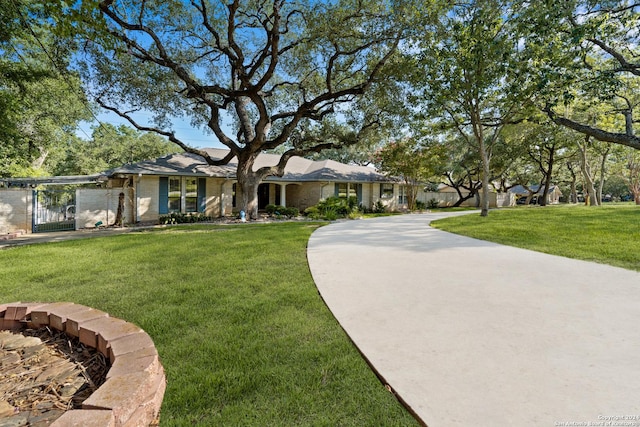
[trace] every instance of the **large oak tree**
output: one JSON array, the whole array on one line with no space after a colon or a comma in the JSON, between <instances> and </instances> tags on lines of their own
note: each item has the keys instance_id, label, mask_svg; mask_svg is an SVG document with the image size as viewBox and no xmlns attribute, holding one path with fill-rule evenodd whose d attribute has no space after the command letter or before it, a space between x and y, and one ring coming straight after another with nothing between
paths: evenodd
<instances>
[{"instance_id":1,"label":"large oak tree","mask_svg":"<svg viewBox=\"0 0 640 427\"><path fill-rule=\"evenodd\" d=\"M166 137L186 151L201 155L211 165L228 164L234 157L238 159L237 178L242 190L242 207L252 218L257 216L257 187L265 177L282 175L289 158L340 146L344 141L337 140L325 141L314 138L313 126L329 116L344 122L350 117L348 106L375 84L402 39L402 14L400 3L378 0L302 1L272 0L234 0L227 3L207 0L164 0L142 1L110 0L69 1L68 11L74 31L84 39L84 74L100 105L125 118L139 130L153 131ZM194 126L208 129L214 138L230 150L224 159L211 158L206 151L192 147L179 138L172 129L171 119L175 117L188 117ZM255 169L253 164L260 152L285 147L277 165ZM362 129L372 129L376 120L361 115L348 143L356 142ZM135 111L153 112L153 119L142 123ZM226 130L225 122L231 118L235 133Z\"/></svg>"}]
</instances>

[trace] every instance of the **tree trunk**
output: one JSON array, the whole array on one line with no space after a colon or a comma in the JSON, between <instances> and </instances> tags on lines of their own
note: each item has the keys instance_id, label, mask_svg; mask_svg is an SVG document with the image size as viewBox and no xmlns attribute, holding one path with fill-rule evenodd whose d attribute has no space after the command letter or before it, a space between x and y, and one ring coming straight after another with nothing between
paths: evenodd
<instances>
[{"instance_id":1,"label":"tree trunk","mask_svg":"<svg viewBox=\"0 0 640 427\"><path fill-rule=\"evenodd\" d=\"M457 207L461 206L464 202L474 197L476 197L477 192L469 192L467 196L462 196L462 192L457 189L456 190L458 194L458 200L451 206L453 207Z\"/></svg>"},{"instance_id":2,"label":"tree trunk","mask_svg":"<svg viewBox=\"0 0 640 427\"><path fill-rule=\"evenodd\" d=\"M539 205L543 206L547 206L548 195L550 190L551 181L553 172L554 159L555 151L555 143L549 147L548 169L542 172L545 174L544 181L544 186L538 200Z\"/></svg>"},{"instance_id":3,"label":"tree trunk","mask_svg":"<svg viewBox=\"0 0 640 427\"><path fill-rule=\"evenodd\" d=\"M603 193L602 195L605 180L606 170L606 165L608 156L611 149L610 144L606 149L604 153L602 154L600 172L599 182L597 190L597 199L600 205L603 199Z\"/></svg>"},{"instance_id":4,"label":"tree trunk","mask_svg":"<svg viewBox=\"0 0 640 427\"><path fill-rule=\"evenodd\" d=\"M572 178L570 185L570 192L571 190L570 198L570 202L575 204L578 203L577 184L577 176L575 172L571 163L572 162L568 162L567 164L567 168L569 171Z\"/></svg>"},{"instance_id":5,"label":"tree trunk","mask_svg":"<svg viewBox=\"0 0 640 427\"><path fill-rule=\"evenodd\" d=\"M590 205L597 206L598 204L597 196L591 171L591 168L588 162L587 152L589 139L589 136L585 137L585 142L584 146L578 144L581 154L580 160L580 165L581 169L584 179L585 185L585 189L587 193L585 196L585 204Z\"/></svg>"},{"instance_id":6,"label":"tree trunk","mask_svg":"<svg viewBox=\"0 0 640 427\"><path fill-rule=\"evenodd\" d=\"M119 193L118 206L115 220L113 224L113 226L122 227L123 223L124 206L125 202L125 196L124 192L120 192L122 193Z\"/></svg>"},{"instance_id":7,"label":"tree trunk","mask_svg":"<svg viewBox=\"0 0 640 427\"><path fill-rule=\"evenodd\" d=\"M482 187L481 210L481 216L488 216L489 206L489 186L490 166L490 162L488 153L486 152L486 148L484 142L480 140L480 152L482 159Z\"/></svg>"},{"instance_id":8,"label":"tree trunk","mask_svg":"<svg viewBox=\"0 0 640 427\"><path fill-rule=\"evenodd\" d=\"M409 181L405 180L405 188L407 199L407 210L411 211L415 210L418 190L418 186L413 181Z\"/></svg>"},{"instance_id":9,"label":"tree trunk","mask_svg":"<svg viewBox=\"0 0 640 427\"><path fill-rule=\"evenodd\" d=\"M245 212L247 219L258 219L258 187L264 177L254 171L253 170L253 164L258 154L243 155L244 159L238 159L237 177L239 186L242 190L242 195L240 209Z\"/></svg>"}]
</instances>

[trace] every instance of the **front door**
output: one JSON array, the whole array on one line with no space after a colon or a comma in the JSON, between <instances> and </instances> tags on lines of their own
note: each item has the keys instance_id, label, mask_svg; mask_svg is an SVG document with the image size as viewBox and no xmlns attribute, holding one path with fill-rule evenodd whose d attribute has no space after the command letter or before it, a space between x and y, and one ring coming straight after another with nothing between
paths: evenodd
<instances>
[{"instance_id":1,"label":"front door","mask_svg":"<svg viewBox=\"0 0 640 427\"><path fill-rule=\"evenodd\" d=\"M263 183L258 186L258 209L262 210L266 208L266 207L269 203L269 198L270 184L266 183Z\"/></svg>"}]
</instances>

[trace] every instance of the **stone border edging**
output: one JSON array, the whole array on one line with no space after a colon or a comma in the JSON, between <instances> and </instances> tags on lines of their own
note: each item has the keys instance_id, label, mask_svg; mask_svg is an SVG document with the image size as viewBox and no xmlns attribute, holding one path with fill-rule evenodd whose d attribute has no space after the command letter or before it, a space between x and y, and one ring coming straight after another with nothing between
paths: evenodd
<instances>
[{"instance_id":1,"label":"stone border edging","mask_svg":"<svg viewBox=\"0 0 640 427\"><path fill-rule=\"evenodd\" d=\"M26 328L37 328L48 326L78 338L84 344L101 352L111 363L105 382L88 398L82 404L82 408L67 411L62 416L52 423L51 427L91 426L96 427L148 426L158 417L166 386L166 377L156 349L151 338L139 327L120 319L111 317L105 312L81 305L67 302L47 303L16 303L0 304L0 330L20 330Z\"/></svg>"}]
</instances>

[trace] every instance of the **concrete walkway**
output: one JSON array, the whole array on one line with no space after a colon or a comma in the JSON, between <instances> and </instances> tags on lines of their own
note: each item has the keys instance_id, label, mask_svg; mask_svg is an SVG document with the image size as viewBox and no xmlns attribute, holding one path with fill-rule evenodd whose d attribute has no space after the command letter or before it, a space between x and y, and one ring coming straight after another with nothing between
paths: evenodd
<instances>
[{"instance_id":1,"label":"concrete walkway","mask_svg":"<svg viewBox=\"0 0 640 427\"><path fill-rule=\"evenodd\" d=\"M308 258L311 271L320 293L341 325L379 374L429 427L469 426L522 426L617 425L640 426L640 273L513 248L453 235L429 227L429 222L443 215L418 214L336 223L315 231L308 244Z\"/></svg>"},{"instance_id":2,"label":"concrete walkway","mask_svg":"<svg viewBox=\"0 0 640 427\"><path fill-rule=\"evenodd\" d=\"M39 243L59 242L63 241L97 237L103 237L126 233L143 229L143 227L137 228L131 228L124 227L120 228L85 229L72 231L33 233L19 235L10 239L0 239L0 250L13 247Z\"/></svg>"}]
</instances>

